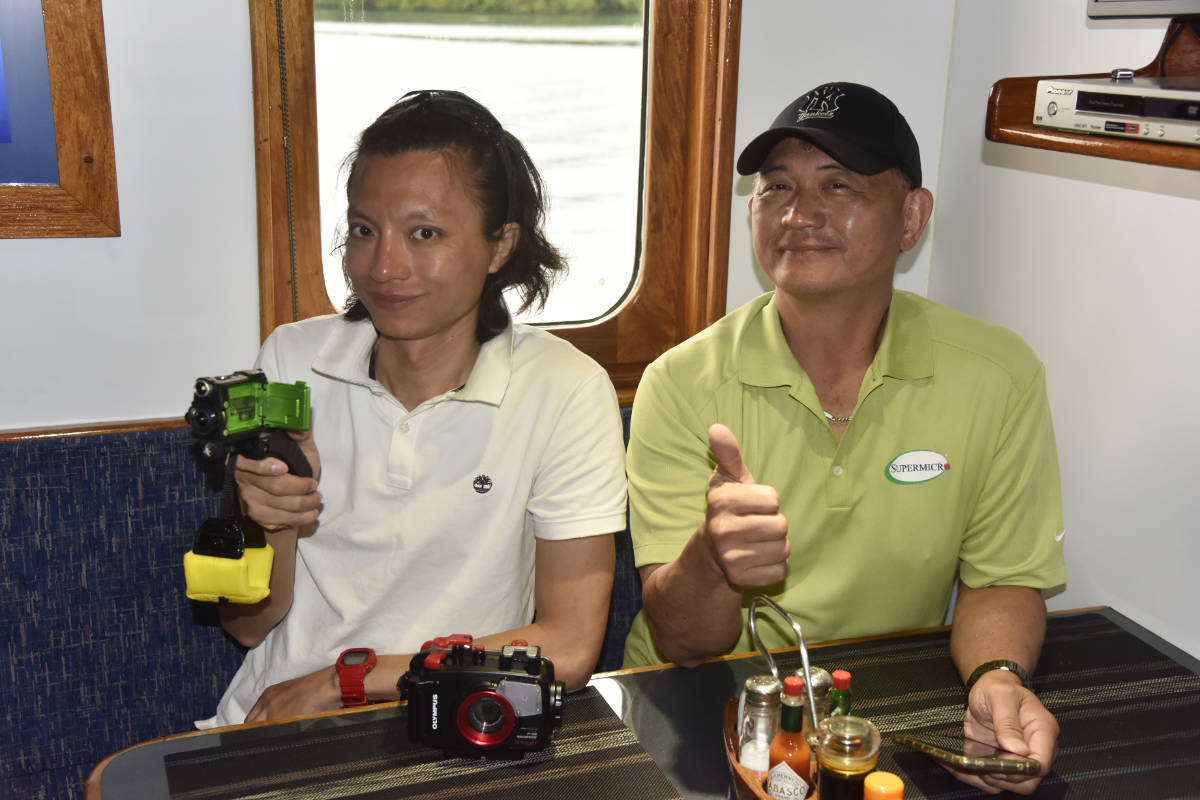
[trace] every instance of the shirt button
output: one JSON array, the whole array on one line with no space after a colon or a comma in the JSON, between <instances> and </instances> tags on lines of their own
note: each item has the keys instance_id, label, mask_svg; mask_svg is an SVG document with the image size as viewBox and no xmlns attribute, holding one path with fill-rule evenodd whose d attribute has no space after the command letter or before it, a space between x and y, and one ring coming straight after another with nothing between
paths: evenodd
<instances>
[{"instance_id":1,"label":"shirt button","mask_svg":"<svg viewBox=\"0 0 1200 800\"><path fill-rule=\"evenodd\" d=\"M832 472L835 477L841 477L844 471L842 466L838 465L833 467Z\"/></svg>"},{"instance_id":2,"label":"shirt button","mask_svg":"<svg viewBox=\"0 0 1200 800\"><path fill-rule=\"evenodd\" d=\"M403 423L399 426L399 430L404 433L407 433L410 429L409 423Z\"/></svg>"}]
</instances>

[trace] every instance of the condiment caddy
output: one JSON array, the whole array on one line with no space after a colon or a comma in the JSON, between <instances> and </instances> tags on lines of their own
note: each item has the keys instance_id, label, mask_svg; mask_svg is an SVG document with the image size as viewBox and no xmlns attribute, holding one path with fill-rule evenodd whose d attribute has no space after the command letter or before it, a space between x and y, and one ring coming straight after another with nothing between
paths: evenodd
<instances>
[{"instance_id":1,"label":"condiment caddy","mask_svg":"<svg viewBox=\"0 0 1200 800\"><path fill-rule=\"evenodd\" d=\"M777 798L818 798L813 785L819 778L830 784L824 793L826 800L862 797L864 780L877 764L880 741L879 732L869 720L849 715L849 673L839 670L832 681L826 670L811 668L801 626L773 600L761 595L754 597L748 610L748 628L752 638L766 662L771 673L751 676L738 697L727 698L723 712L723 736L735 797L739 800L773 800ZM795 675L781 676L772 654L764 647L757 633L757 613L761 605L777 612L795 631L802 667ZM813 685L818 684L821 706L830 700L825 693L833 684L837 708L820 720ZM806 702L799 698L801 684Z\"/></svg>"}]
</instances>

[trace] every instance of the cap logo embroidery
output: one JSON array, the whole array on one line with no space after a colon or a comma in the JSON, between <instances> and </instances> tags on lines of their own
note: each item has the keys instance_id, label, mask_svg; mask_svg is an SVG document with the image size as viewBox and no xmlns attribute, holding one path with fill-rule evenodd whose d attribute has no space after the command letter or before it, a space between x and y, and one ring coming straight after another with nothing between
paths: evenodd
<instances>
[{"instance_id":1,"label":"cap logo embroidery","mask_svg":"<svg viewBox=\"0 0 1200 800\"><path fill-rule=\"evenodd\" d=\"M951 468L946 456L933 451L915 450L897 455L886 467L885 474L889 481L899 484L914 484L927 482L939 477Z\"/></svg>"},{"instance_id":2,"label":"cap logo embroidery","mask_svg":"<svg viewBox=\"0 0 1200 800\"><path fill-rule=\"evenodd\" d=\"M492 479L488 476L484 474L479 474L474 480L472 485L475 491L480 494L486 493L492 489L493 485Z\"/></svg>"},{"instance_id":3,"label":"cap logo embroidery","mask_svg":"<svg viewBox=\"0 0 1200 800\"><path fill-rule=\"evenodd\" d=\"M797 109L796 123L799 123L809 119L831 119L839 109L838 101L845 95L838 86L825 86L811 92L807 97L805 104Z\"/></svg>"}]
</instances>

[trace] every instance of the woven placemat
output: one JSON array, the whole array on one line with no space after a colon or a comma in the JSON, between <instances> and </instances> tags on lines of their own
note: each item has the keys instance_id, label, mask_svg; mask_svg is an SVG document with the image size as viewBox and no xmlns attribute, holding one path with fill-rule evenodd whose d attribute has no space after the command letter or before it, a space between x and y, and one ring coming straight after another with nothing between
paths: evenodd
<instances>
[{"instance_id":1,"label":"woven placemat","mask_svg":"<svg viewBox=\"0 0 1200 800\"><path fill-rule=\"evenodd\" d=\"M1200 798L1200 675L1101 615L1092 613L1050 618L1033 688L1060 724L1059 751L1052 770L1032 797L1046 800L1130 800L1134 798ZM814 663L829 669L842 668L852 671L855 693L852 713L870 718L885 737L878 768L896 772L906 781L906 800L961 800L986 796L958 781L929 758L897 747L887 737L897 731L961 736L964 712L962 686L949 655L949 632L883 639L817 649L811 655ZM800 664L792 655L782 661L789 670Z\"/></svg>"},{"instance_id":2,"label":"woven placemat","mask_svg":"<svg viewBox=\"0 0 1200 800\"><path fill-rule=\"evenodd\" d=\"M593 688L566 696L562 723L548 748L515 761L453 758L408 739L405 707L399 707L394 715L357 724L283 732L269 738L242 736L216 747L165 756L171 800L242 800L276 798L295 800L332 800L338 798L459 798L468 794L479 797L568 798L671 800L681 797L675 787Z\"/></svg>"}]
</instances>

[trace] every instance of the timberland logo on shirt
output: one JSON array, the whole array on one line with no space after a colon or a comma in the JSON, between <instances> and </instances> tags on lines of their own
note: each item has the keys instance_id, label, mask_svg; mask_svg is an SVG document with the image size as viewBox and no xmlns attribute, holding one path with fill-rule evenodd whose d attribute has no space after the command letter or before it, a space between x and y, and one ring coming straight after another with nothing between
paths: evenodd
<instances>
[{"instance_id":1,"label":"timberland logo on shirt","mask_svg":"<svg viewBox=\"0 0 1200 800\"><path fill-rule=\"evenodd\" d=\"M928 482L940 476L950 469L947 457L934 451L915 450L903 453L895 457L887 466L885 473L890 481L901 484L912 484Z\"/></svg>"},{"instance_id":2,"label":"timberland logo on shirt","mask_svg":"<svg viewBox=\"0 0 1200 800\"><path fill-rule=\"evenodd\" d=\"M486 493L492 489L493 483L490 477L484 474L480 474L473 480L473 487L476 492L482 494Z\"/></svg>"}]
</instances>

